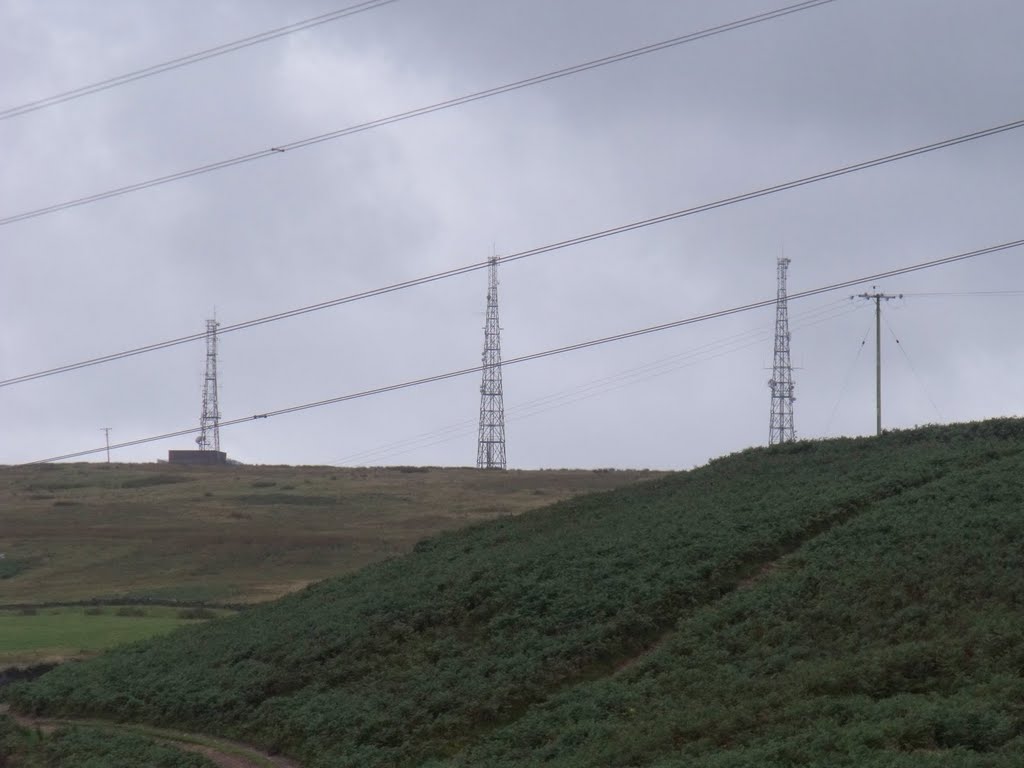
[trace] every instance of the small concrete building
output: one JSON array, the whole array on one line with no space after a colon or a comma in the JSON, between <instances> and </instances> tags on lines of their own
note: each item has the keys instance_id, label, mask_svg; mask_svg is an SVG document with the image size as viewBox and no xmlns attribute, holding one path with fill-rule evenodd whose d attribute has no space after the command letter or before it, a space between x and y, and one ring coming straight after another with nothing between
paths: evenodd
<instances>
[{"instance_id":1,"label":"small concrete building","mask_svg":"<svg viewBox=\"0 0 1024 768\"><path fill-rule=\"evenodd\" d=\"M196 466L206 466L227 465L227 457L226 453L221 451L201 450L169 450L168 455L168 463L174 464Z\"/></svg>"}]
</instances>

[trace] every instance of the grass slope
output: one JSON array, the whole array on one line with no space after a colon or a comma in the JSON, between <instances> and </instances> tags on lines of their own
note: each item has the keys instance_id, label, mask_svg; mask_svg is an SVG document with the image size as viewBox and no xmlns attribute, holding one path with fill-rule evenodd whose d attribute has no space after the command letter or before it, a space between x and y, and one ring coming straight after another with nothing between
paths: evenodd
<instances>
[{"instance_id":1,"label":"grass slope","mask_svg":"<svg viewBox=\"0 0 1024 768\"><path fill-rule=\"evenodd\" d=\"M0 610L0 671L6 667L58 662L66 659L90 655L109 648L166 633L181 626L195 622L189 617L190 611L156 606L96 607L74 607L50 608L35 610ZM225 612L204 611L212 617Z\"/></svg>"},{"instance_id":2,"label":"grass slope","mask_svg":"<svg viewBox=\"0 0 1024 768\"><path fill-rule=\"evenodd\" d=\"M743 452L698 470L630 488L571 500L545 510L441 535L406 557L317 585L251 612L61 668L10 692L15 707L30 712L114 717L234 735L301 757L307 766L490 766L725 768L744 766L1011 766L1024 758L1024 643L1024 516L1024 422L1004 421Z\"/></svg>"},{"instance_id":3,"label":"grass slope","mask_svg":"<svg viewBox=\"0 0 1024 768\"><path fill-rule=\"evenodd\" d=\"M519 471L492 473L466 469L417 468L243 467L191 468L167 465L56 464L25 467L0 467L0 605L88 600L92 598L124 597L216 602L249 602L275 598L315 580L356 570L367 564L408 552L417 541L440 531L531 509L582 493L620 487L656 473L596 471Z\"/></svg>"}]
</instances>

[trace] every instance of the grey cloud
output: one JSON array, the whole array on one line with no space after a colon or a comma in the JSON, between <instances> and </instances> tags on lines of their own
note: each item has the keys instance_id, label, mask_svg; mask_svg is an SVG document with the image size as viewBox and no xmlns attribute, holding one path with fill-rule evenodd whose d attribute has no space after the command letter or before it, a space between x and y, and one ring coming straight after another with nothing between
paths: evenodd
<instances>
[{"instance_id":1,"label":"grey cloud","mask_svg":"<svg viewBox=\"0 0 1024 768\"><path fill-rule=\"evenodd\" d=\"M222 321L233 322L472 262L652 216L1020 117L1013 97L1022 75L1019 42L1024 10L1008 0L958 4L840 0L825 7L643 59L176 184L0 228L1 377L200 330L215 305ZM703 4L667 2L404 0L383 10L0 124L11 171L0 178L0 216L261 148L770 9L764 1ZM1020 237L1022 135L1011 135L510 265L503 269L501 292L506 357L771 297L778 254L792 257L792 291ZM687 466L766 440L772 312L765 311L505 370L507 408L562 392L556 407L508 423L511 466ZM476 274L222 338L222 411L230 418L472 365L479 361L485 277ZM0 12L0 65L11 100L24 100L332 9L328 3L225 2L6 5ZM887 425L1019 413L1019 297L906 298L887 313L906 356L887 338ZM194 345L0 391L3 461L23 461L101 444L103 425L123 440L194 425L198 418L202 349ZM402 463L467 464L473 460L478 381L468 378L225 430L223 444L243 461L327 462L465 422L460 438L379 457ZM801 435L866 434L873 428L870 348L857 355L871 312L850 302L850 314L793 331ZM1024 289L1020 251L887 283L893 292ZM655 377L595 382L745 332L763 340L725 355L717 345ZM122 459L151 460L178 442L124 450ZM794 315L832 300L793 302Z\"/></svg>"}]
</instances>

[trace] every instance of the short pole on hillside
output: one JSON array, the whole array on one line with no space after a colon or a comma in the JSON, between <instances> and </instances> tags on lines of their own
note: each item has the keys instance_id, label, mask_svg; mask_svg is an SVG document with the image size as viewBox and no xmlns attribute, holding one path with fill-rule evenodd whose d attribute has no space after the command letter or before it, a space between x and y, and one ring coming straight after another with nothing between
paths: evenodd
<instances>
[{"instance_id":1,"label":"short pole on hillside","mask_svg":"<svg viewBox=\"0 0 1024 768\"><path fill-rule=\"evenodd\" d=\"M882 436L882 395L881 362L881 333L880 329L881 317L881 301L902 298L903 294L887 294L880 292L859 294L858 298L875 301L876 337L876 436Z\"/></svg>"}]
</instances>

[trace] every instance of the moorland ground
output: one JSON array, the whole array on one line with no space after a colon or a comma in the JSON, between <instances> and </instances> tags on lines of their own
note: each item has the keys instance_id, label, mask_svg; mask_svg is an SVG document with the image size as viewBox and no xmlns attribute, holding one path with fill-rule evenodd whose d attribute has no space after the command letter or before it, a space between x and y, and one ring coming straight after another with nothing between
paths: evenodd
<instances>
[{"instance_id":1,"label":"moorland ground","mask_svg":"<svg viewBox=\"0 0 1024 768\"><path fill-rule=\"evenodd\" d=\"M320 579L357 570L367 564L405 554L423 537L476 522L513 515L582 493L619 487L660 473L581 470L484 472L471 469L405 467L363 468L240 466L193 468L163 464L76 464L0 467L0 667L89 655L98 650L166 631L187 622L170 610L161 612L153 603L247 604L272 599ZM119 604L99 615L85 612L90 601ZM145 616L118 615L133 600Z\"/></svg>"},{"instance_id":2,"label":"moorland ground","mask_svg":"<svg viewBox=\"0 0 1024 768\"><path fill-rule=\"evenodd\" d=\"M354 571L370 563L408 552L417 541L435 533L540 507L575 495L619 487L659 473L621 471L557 470L492 472L441 468L224 467L194 468L169 465L54 464L0 469L0 605L87 600L92 598L133 597L229 603L269 600L326 576Z\"/></svg>"},{"instance_id":3,"label":"moorland ground","mask_svg":"<svg viewBox=\"0 0 1024 768\"><path fill-rule=\"evenodd\" d=\"M88 717L172 727L236 738L293 756L307 768L632 767L641 768L1018 768L1024 761L1024 514L1024 421L1005 419L975 424L927 428L866 439L811 442L746 451L695 470L442 534L420 543L410 554L323 581L274 602L55 670L32 682L5 689L16 712L48 717Z\"/></svg>"}]
</instances>

